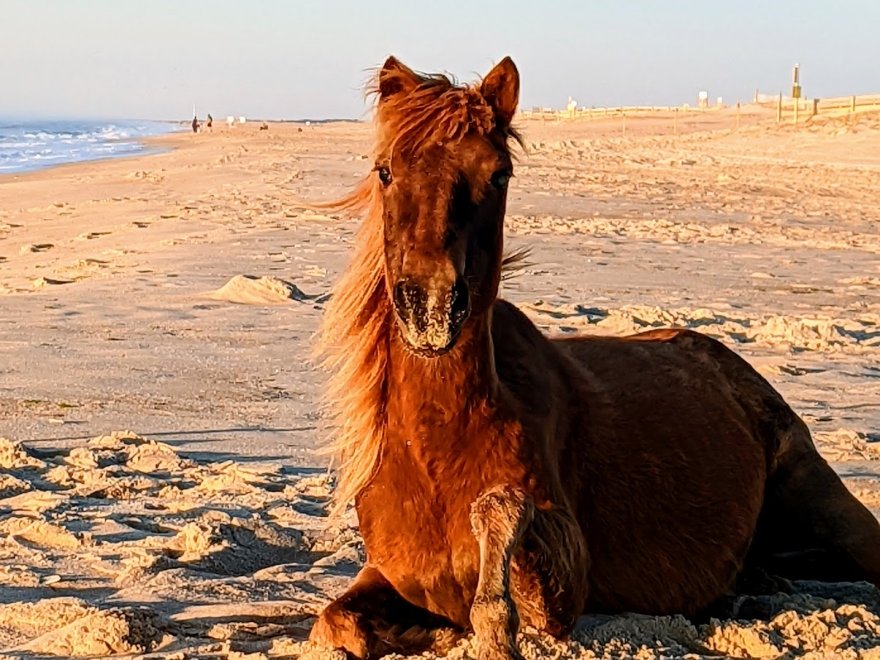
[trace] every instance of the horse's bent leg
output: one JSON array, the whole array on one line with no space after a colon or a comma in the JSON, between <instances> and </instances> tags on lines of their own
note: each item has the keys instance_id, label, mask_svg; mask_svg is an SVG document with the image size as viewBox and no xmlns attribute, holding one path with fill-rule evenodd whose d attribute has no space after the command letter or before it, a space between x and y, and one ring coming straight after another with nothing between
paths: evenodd
<instances>
[{"instance_id":1,"label":"horse's bent leg","mask_svg":"<svg viewBox=\"0 0 880 660\"><path fill-rule=\"evenodd\" d=\"M352 586L341 596L326 607L311 630L309 640L323 647L344 650L348 655L359 659L374 658L393 652L416 654L431 650L441 652L448 650L464 633L444 619L413 605L400 596L378 570L367 565L360 573Z\"/></svg>"},{"instance_id":2,"label":"horse's bent leg","mask_svg":"<svg viewBox=\"0 0 880 660\"><path fill-rule=\"evenodd\" d=\"M762 523L757 540L760 544L758 551L765 554L756 558L770 570L793 579L846 580L869 580L880 587L880 525L871 512L849 492L839 477L815 449L806 425L798 418L782 439L775 472L769 482Z\"/></svg>"},{"instance_id":3,"label":"horse's bent leg","mask_svg":"<svg viewBox=\"0 0 880 660\"><path fill-rule=\"evenodd\" d=\"M526 529L534 514L533 502L525 493L515 488L499 487L485 492L473 503L470 516L472 529L479 545L480 561L478 585L470 615L470 620L475 632L480 660L504 660L521 657L516 648L516 636L519 625L518 614L510 592L510 576L511 562Z\"/></svg>"}]
</instances>

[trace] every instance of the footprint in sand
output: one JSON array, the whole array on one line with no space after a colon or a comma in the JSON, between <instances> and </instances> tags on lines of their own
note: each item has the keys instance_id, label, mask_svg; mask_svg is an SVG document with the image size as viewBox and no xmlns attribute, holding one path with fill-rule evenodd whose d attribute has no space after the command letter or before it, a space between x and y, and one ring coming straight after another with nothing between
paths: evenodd
<instances>
[{"instance_id":1,"label":"footprint in sand","mask_svg":"<svg viewBox=\"0 0 880 660\"><path fill-rule=\"evenodd\" d=\"M310 266L304 269L303 273L311 277L322 278L326 278L327 274L327 269L323 267L317 266Z\"/></svg>"},{"instance_id":2,"label":"footprint in sand","mask_svg":"<svg viewBox=\"0 0 880 660\"><path fill-rule=\"evenodd\" d=\"M78 260L62 267L57 273L72 280L78 280L83 279L111 266L111 261L90 258Z\"/></svg>"},{"instance_id":3,"label":"footprint in sand","mask_svg":"<svg viewBox=\"0 0 880 660\"><path fill-rule=\"evenodd\" d=\"M138 171L132 172L127 175L127 178L132 179L138 179L146 181L159 182L163 181L165 177L160 174L145 170Z\"/></svg>"},{"instance_id":4,"label":"footprint in sand","mask_svg":"<svg viewBox=\"0 0 880 660\"><path fill-rule=\"evenodd\" d=\"M53 248L55 244L47 243L43 243L41 244L26 244L21 247L20 252L22 255L30 253L38 253L47 251Z\"/></svg>"},{"instance_id":5,"label":"footprint in sand","mask_svg":"<svg viewBox=\"0 0 880 660\"><path fill-rule=\"evenodd\" d=\"M138 221L134 221L132 224L136 227L141 229L150 227L150 222Z\"/></svg>"},{"instance_id":6,"label":"footprint in sand","mask_svg":"<svg viewBox=\"0 0 880 660\"><path fill-rule=\"evenodd\" d=\"M69 284L74 282L74 280L66 280L50 278L40 277L33 280L33 284L34 288L42 288L48 285L60 285Z\"/></svg>"},{"instance_id":7,"label":"footprint in sand","mask_svg":"<svg viewBox=\"0 0 880 660\"><path fill-rule=\"evenodd\" d=\"M111 232L86 232L77 236L77 240L92 240L104 236L111 234Z\"/></svg>"},{"instance_id":8,"label":"footprint in sand","mask_svg":"<svg viewBox=\"0 0 880 660\"><path fill-rule=\"evenodd\" d=\"M824 373L826 370L822 368L811 368L790 364L783 364L775 367L775 368L779 373L783 373L794 376L801 376L809 374Z\"/></svg>"}]
</instances>

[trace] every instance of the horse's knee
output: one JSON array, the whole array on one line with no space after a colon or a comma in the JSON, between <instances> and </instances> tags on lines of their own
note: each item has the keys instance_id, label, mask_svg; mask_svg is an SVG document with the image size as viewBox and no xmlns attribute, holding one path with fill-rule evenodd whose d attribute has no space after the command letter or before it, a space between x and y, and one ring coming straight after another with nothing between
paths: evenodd
<instances>
[{"instance_id":1,"label":"horse's knee","mask_svg":"<svg viewBox=\"0 0 880 660\"><path fill-rule=\"evenodd\" d=\"M470 521L474 535L479 536L487 532L492 532L497 535L514 539L519 538L534 516L534 507L531 499L525 492L518 488L510 486L496 486L482 493L472 504L470 514Z\"/></svg>"},{"instance_id":2,"label":"horse's knee","mask_svg":"<svg viewBox=\"0 0 880 660\"><path fill-rule=\"evenodd\" d=\"M369 657L371 645L368 632L362 622L362 615L346 608L340 602L336 601L326 607L314 625L309 635L309 641L324 648L344 651L352 657L363 660Z\"/></svg>"}]
</instances>

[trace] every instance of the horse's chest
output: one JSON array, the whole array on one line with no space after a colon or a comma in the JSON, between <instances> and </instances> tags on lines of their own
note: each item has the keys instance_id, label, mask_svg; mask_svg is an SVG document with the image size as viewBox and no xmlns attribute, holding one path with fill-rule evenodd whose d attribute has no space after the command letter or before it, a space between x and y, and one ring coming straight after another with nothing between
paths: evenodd
<instances>
[{"instance_id":1,"label":"horse's chest","mask_svg":"<svg viewBox=\"0 0 880 660\"><path fill-rule=\"evenodd\" d=\"M369 487L358 498L357 509L369 562L378 568L400 594L415 604L447 617L462 625L466 625L479 573L479 550L470 528L469 515L470 503L478 496L481 484L471 483L466 479L434 482L405 461L388 461L380 470Z\"/></svg>"}]
</instances>

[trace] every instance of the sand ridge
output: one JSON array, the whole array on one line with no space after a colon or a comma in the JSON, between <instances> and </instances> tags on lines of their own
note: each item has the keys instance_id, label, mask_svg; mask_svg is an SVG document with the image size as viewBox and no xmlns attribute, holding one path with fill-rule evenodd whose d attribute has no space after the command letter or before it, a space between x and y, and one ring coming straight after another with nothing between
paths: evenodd
<instances>
[{"instance_id":1,"label":"sand ridge","mask_svg":"<svg viewBox=\"0 0 880 660\"><path fill-rule=\"evenodd\" d=\"M326 475L304 476L277 466L191 460L181 455L168 444L143 438L128 431L97 437L69 451L42 453L0 438L0 461L6 477L14 480L13 495L0 499L0 560L4 569L0 575L6 604L0 606L0 637L12 653L29 651L47 654L79 656L146 652L162 647L216 639L221 629L234 636L265 618L298 625L327 600L327 587L349 577L363 560L361 544L349 521L341 527L325 522L330 480ZM284 601L269 613L265 602L252 604L263 613L249 621L249 602L256 599ZM221 605L217 615L202 604L218 602L240 604L232 621ZM34 589L42 596L35 602L18 602L16 595Z\"/></svg>"}]
</instances>

